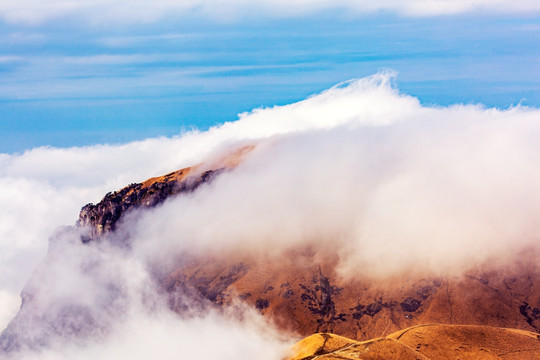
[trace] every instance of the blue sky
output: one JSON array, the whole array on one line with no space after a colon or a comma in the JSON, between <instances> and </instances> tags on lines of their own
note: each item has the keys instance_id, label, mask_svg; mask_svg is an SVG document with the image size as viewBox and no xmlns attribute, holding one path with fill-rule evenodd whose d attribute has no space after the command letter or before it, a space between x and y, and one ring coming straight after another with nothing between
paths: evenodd
<instances>
[{"instance_id":1,"label":"blue sky","mask_svg":"<svg viewBox=\"0 0 540 360\"><path fill-rule=\"evenodd\" d=\"M402 92L418 97L422 103L444 106L456 103L477 103L504 108L520 103L536 107L540 105L540 18L537 5L526 1L515 1L517 11L513 11L510 2L500 0L497 11L486 12L480 0L476 9L435 7L427 14L418 12L417 1L401 2L410 6L392 4L380 9L358 9L344 1L335 6L321 1L315 8L307 2L293 2L293 10L283 12L284 3L263 3L263 10L248 8L239 0L226 6L218 2L214 11L212 1L174 2L156 0L155 12L148 10L148 2L140 0L128 4L119 0L90 6L87 0L51 1L52 5L32 8L32 0L25 7L9 0L0 9L0 152L20 152L33 147L47 145L62 147L124 142L156 136L171 136L193 127L204 129L215 124L235 120L238 114L259 107L292 103L348 79L365 77L387 67L398 72L397 86ZM191 3L195 9L184 10Z\"/></svg>"}]
</instances>

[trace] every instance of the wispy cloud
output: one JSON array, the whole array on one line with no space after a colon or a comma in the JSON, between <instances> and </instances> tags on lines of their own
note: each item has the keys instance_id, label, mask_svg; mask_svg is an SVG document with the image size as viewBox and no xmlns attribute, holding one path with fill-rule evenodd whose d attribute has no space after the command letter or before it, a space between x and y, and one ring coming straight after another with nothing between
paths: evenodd
<instances>
[{"instance_id":1,"label":"wispy cloud","mask_svg":"<svg viewBox=\"0 0 540 360\"><path fill-rule=\"evenodd\" d=\"M126 54L99 54L84 56L10 56L0 57L0 64L17 65L16 69L5 74L0 85L0 100L35 100L108 98L112 99L169 96L183 93L198 94L202 88L209 92L232 88L236 84L265 80L276 82L283 78L286 71L299 71L317 66L317 62L312 63L298 61L293 63L233 64L211 64L212 59L217 59L224 54L216 53L212 54L188 53Z\"/></svg>"},{"instance_id":2,"label":"wispy cloud","mask_svg":"<svg viewBox=\"0 0 540 360\"><path fill-rule=\"evenodd\" d=\"M17 62L23 59L25 59L21 56L5 55L4 56L0 55L0 63L8 63Z\"/></svg>"},{"instance_id":3,"label":"wispy cloud","mask_svg":"<svg viewBox=\"0 0 540 360\"><path fill-rule=\"evenodd\" d=\"M158 0L150 2L142 0L129 1L119 0L110 1L96 0L73 0L69 1L55 0L45 2L34 0L22 2L15 0L5 0L0 5L0 17L8 22L34 24L65 17L76 17L88 22L104 24L117 21L143 23L151 23L167 17L178 17L194 15L203 15L219 21L228 21L254 15L261 16L281 17L300 16L316 13L323 10L337 10L352 15L358 15L383 11L388 11L407 16L413 17L447 15L476 12L483 13L507 13L527 15L540 12L540 4L533 0L498 0L494 1L482 0L389 0L376 2L343 0L335 1L326 0L310 1L301 0L287 1L280 0L276 1L262 0L257 1L235 0L228 1L206 0L189 1L185 0Z\"/></svg>"},{"instance_id":4,"label":"wispy cloud","mask_svg":"<svg viewBox=\"0 0 540 360\"><path fill-rule=\"evenodd\" d=\"M166 34L146 35L116 36L103 37L98 39L98 43L102 44L109 47L129 47L136 45L153 43L162 41L171 42L182 42L188 40L203 40L209 36L204 33L164 33ZM214 34L218 38L221 34Z\"/></svg>"}]
</instances>

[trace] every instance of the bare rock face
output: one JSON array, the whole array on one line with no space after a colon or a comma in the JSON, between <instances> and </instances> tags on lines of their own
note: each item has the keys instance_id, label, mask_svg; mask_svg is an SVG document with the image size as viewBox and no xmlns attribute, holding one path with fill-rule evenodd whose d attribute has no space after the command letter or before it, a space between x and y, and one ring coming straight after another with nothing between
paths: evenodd
<instances>
[{"instance_id":1,"label":"bare rock face","mask_svg":"<svg viewBox=\"0 0 540 360\"><path fill-rule=\"evenodd\" d=\"M185 168L168 174L161 177L150 179L142 183L134 183L120 190L108 194L97 204L87 204L81 210L77 226L88 228L88 233L81 238L83 242L95 240L100 237L115 230L120 219L126 213L137 209L154 207L169 198L180 194L195 191L200 185L210 181L215 176L224 170L223 169L209 170L203 172L199 174L193 174L192 168Z\"/></svg>"},{"instance_id":2,"label":"bare rock face","mask_svg":"<svg viewBox=\"0 0 540 360\"><path fill-rule=\"evenodd\" d=\"M209 182L218 175L227 170L234 169L250 151L254 149L254 144L237 149L219 160L209 168L204 168L199 165L178 170L162 176L151 178L141 183L133 183L118 191L110 192L97 204L87 204L82 208L76 226L87 229L87 234L83 235L81 240L88 243L116 230L120 220L127 213L138 209L151 208L162 203L169 198L194 191L201 185Z\"/></svg>"}]
</instances>

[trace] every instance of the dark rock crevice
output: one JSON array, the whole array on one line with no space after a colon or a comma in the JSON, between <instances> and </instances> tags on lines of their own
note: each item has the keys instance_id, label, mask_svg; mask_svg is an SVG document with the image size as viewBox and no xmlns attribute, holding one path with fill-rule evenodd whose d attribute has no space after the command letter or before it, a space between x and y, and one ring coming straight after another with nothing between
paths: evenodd
<instances>
[{"instance_id":1,"label":"dark rock crevice","mask_svg":"<svg viewBox=\"0 0 540 360\"><path fill-rule=\"evenodd\" d=\"M538 325L537 326L537 321L540 320L540 309L531 307L527 302L523 302L523 304L519 306L519 311L521 315L525 317L527 323L536 331L540 331L540 329Z\"/></svg>"},{"instance_id":2,"label":"dark rock crevice","mask_svg":"<svg viewBox=\"0 0 540 360\"><path fill-rule=\"evenodd\" d=\"M331 285L328 277L324 276L320 268L319 269L318 278L313 279L313 285L298 284L303 291L301 295L301 300L310 312L318 318L316 319L317 327L316 332L324 331L327 332L331 332L335 323L345 321L346 314L341 313L337 314L334 298L340 294L343 289L336 286Z\"/></svg>"}]
</instances>

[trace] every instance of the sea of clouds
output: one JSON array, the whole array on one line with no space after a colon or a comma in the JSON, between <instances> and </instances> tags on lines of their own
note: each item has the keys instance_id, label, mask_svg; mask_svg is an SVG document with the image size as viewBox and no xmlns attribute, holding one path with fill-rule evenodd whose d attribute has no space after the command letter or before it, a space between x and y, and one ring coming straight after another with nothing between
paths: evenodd
<instances>
[{"instance_id":1,"label":"sea of clouds","mask_svg":"<svg viewBox=\"0 0 540 360\"><path fill-rule=\"evenodd\" d=\"M477 263L504 260L522 250L536 251L539 243L537 225L540 214L540 110L518 106L503 110L485 108L481 105L423 106L416 98L400 93L393 84L395 73L385 71L363 79L346 82L295 104L258 109L240 115L238 119L203 132L189 132L173 138L158 138L116 146L104 145L70 149L36 148L20 154L0 154L0 328L4 328L18 311L21 288L33 296L15 329L30 346L14 358L29 359L38 356L45 359L148 358L150 354L159 354L158 358L281 358L295 336L282 334L258 314L240 304L223 312L211 311L180 317L169 310L150 274L152 267L168 264L182 251L247 251L272 255L299 244L318 244L340 250L339 272L346 279L359 269L374 276L390 276L405 269L412 273L456 274ZM106 192L191 165L214 161L224 154L247 145L256 146L236 169L222 174L192 194L175 198L156 208L127 218L124 224L132 238L129 250L103 244L82 245L78 231L60 228L75 223L80 208L88 202L98 202ZM87 317L88 331L79 328L80 316ZM62 326L56 326L51 318L63 318Z\"/></svg>"}]
</instances>

